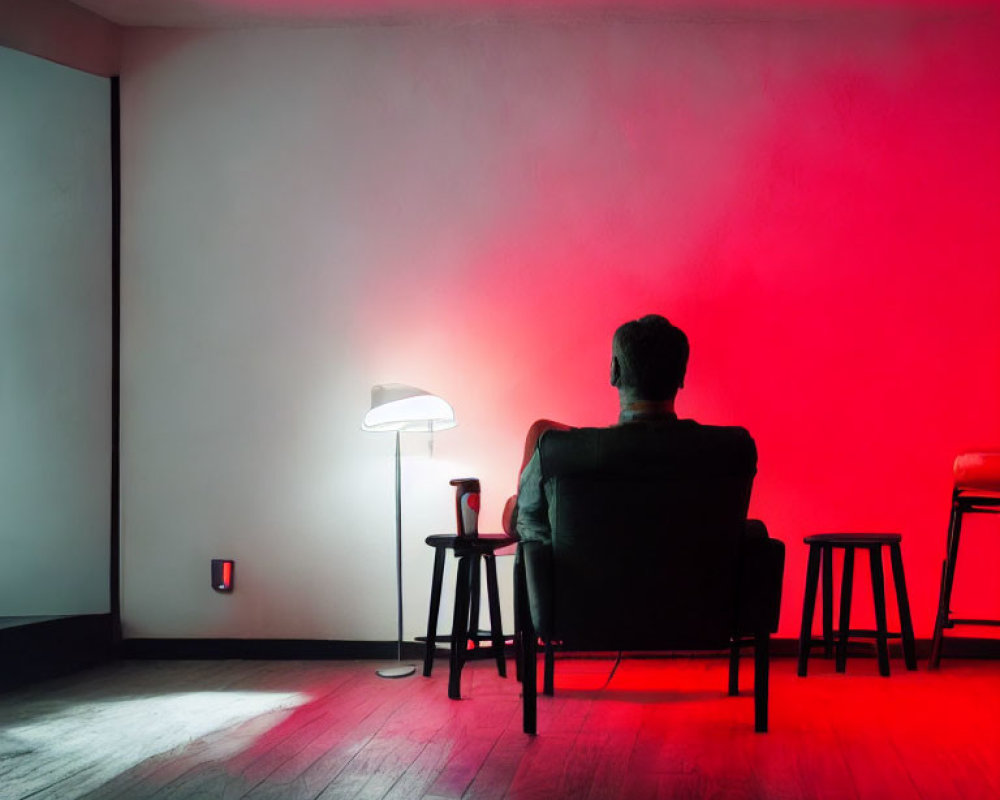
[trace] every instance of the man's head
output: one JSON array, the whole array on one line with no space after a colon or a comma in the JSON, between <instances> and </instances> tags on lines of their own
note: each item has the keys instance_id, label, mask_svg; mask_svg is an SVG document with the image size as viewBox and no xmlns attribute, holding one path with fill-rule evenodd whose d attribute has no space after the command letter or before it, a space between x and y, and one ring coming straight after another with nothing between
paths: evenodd
<instances>
[{"instance_id":1,"label":"man's head","mask_svg":"<svg viewBox=\"0 0 1000 800\"><path fill-rule=\"evenodd\" d=\"M612 344L611 385L639 400L659 401L672 400L683 383L689 354L689 345L686 335L661 315L648 315L643 318L625 323L616 330Z\"/></svg>"}]
</instances>

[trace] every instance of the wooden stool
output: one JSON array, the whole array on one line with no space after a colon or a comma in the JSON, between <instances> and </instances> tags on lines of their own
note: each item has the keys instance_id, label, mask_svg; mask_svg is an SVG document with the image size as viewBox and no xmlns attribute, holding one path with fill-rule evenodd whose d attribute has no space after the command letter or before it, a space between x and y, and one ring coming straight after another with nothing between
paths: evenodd
<instances>
[{"instance_id":1,"label":"wooden stool","mask_svg":"<svg viewBox=\"0 0 1000 800\"><path fill-rule=\"evenodd\" d=\"M953 466L954 482L950 520L946 548L946 557L943 563L938 607L928 668L937 669L940 663L944 629L962 624L967 625L1000 626L1000 620L986 619L952 618L950 607L963 515L969 513L981 513L994 514L1000 513L1000 453L966 453L957 457Z\"/></svg>"},{"instance_id":2,"label":"wooden stool","mask_svg":"<svg viewBox=\"0 0 1000 800\"><path fill-rule=\"evenodd\" d=\"M450 655L448 696L452 699L460 699L461 669L469 656L466 650L467 641L472 641L474 650L478 650L480 641L491 640L491 651L495 657L499 675L506 678L506 666L504 652L505 639L502 629L495 558L499 549L516 545L516 540L506 534L479 534L476 538L449 534L427 536L424 542L435 548L435 555L425 649L423 676L432 674L434 654L437 641L450 641ZM454 551L458 561L452 634L439 637L436 632L446 553L449 549ZM490 632L483 632L478 629L481 582L481 564L486 566L487 594L490 618Z\"/></svg>"},{"instance_id":3,"label":"wooden stool","mask_svg":"<svg viewBox=\"0 0 1000 800\"><path fill-rule=\"evenodd\" d=\"M810 546L799 647L798 676L806 676L809 651L813 642L812 626L821 561L823 569L823 641L825 657L830 657L833 649L833 549L838 548L845 550L841 586L839 628L836 652L836 672L845 672L848 640L850 636L872 638L876 640L880 676L889 676L888 638L901 638L905 663L908 670L916 669L914 638L900 548L901 535L890 533L831 533L806 536L803 541ZM850 613L855 551L859 548L868 549L876 622L876 630L850 629ZM902 633L889 633L887 630L882 547L889 549Z\"/></svg>"}]
</instances>

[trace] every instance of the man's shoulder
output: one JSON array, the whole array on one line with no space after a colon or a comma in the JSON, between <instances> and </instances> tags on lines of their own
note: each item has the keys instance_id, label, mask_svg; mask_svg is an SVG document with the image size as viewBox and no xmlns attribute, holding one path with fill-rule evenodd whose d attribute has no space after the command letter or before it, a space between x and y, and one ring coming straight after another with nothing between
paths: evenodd
<instances>
[{"instance_id":1,"label":"man's shoulder","mask_svg":"<svg viewBox=\"0 0 1000 800\"><path fill-rule=\"evenodd\" d=\"M586 442L604 440L661 439L726 441L739 442L754 442L747 428L739 426L706 425L690 419L639 421L605 427L584 427L548 431L543 435L547 439L568 442Z\"/></svg>"},{"instance_id":2,"label":"man's shoulder","mask_svg":"<svg viewBox=\"0 0 1000 800\"><path fill-rule=\"evenodd\" d=\"M693 420L675 419L664 421L642 421L602 428L577 428L565 431L548 431L539 444L549 471L588 464L595 467L618 463L632 462L649 464L661 462L741 465L750 470L756 469L756 443L744 427L704 425Z\"/></svg>"},{"instance_id":3,"label":"man's shoulder","mask_svg":"<svg viewBox=\"0 0 1000 800\"><path fill-rule=\"evenodd\" d=\"M741 426L723 426L702 424L691 420L681 420L683 434L695 438L701 438L723 442L734 442L753 443L753 438L747 429Z\"/></svg>"}]
</instances>

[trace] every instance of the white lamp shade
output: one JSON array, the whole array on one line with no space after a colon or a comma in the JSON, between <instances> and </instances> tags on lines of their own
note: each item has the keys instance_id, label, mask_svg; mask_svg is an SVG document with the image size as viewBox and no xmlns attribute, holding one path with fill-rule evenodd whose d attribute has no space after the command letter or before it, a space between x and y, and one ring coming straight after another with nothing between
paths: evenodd
<instances>
[{"instance_id":1,"label":"white lamp shade","mask_svg":"<svg viewBox=\"0 0 1000 800\"><path fill-rule=\"evenodd\" d=\"M362 429L368 431L436 431L455 427L457 423L453 408L442 398L415 387L399 384L373 385L371 392L371 407L364 417Z\"/></svg>"}]
</instances>

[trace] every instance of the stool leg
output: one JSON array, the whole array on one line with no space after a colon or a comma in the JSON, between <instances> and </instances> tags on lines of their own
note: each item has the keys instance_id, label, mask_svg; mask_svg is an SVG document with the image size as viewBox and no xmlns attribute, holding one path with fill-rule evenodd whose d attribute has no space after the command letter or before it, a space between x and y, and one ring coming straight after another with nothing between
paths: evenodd
<instances>
[{"instance_id":1,"label":"stool leg","mask_svg":"<svg viewBox=\"0 0 1000 800\"><path fill-rule=\"evenodd\" d=\"M890 673L888 652L887 625L885 599L884 574L881 547L877 546L868 547L870 562L870 567L876 623L876 640L880 675L888 677Z\"/></svg>"},{"instance_id":2,"label":"stool leg","mask_svg":"<svg viewBox=\"0 0 1000 800\"><path fill-rule=\"evenodd\" d=\"M839 633L836 656L836 671L842 673L846 671L847 646L850 628L850 618L851 598L853 586L854 552L854 547L846 547L845 551L841 585L841 590L839 622Z\"/></svg>"},{"instance_id":3,"label":"stool leg","mask_svg":"<svg viewBox=\"0 0 1000 800\"><path fill-rule=\"evenodd\" d=\"M431 594L426 637L423 675L427 677L431 676L436 645L436 633L443 579L446 554L444 548L436 547L432 578Z\"/></svg>"},{"instance_id":4,"label":"stool leg","mask_svg":"<svg viewBox=\"0 0 1000 800\"><path fill-rule=\"evenodd\" d=\"M891 563L900 621L902 646L906 668L910 670L916 670L916 661L914 635L901 554L901 546L893 543L890 547Z\"/></svg>"},{"instance_id":5,"label":"stool leg","mask_svg":"<svg viewBox=\"0 0 1000 800\"><path fill-rule=\"evenodd\" d=\"M468 556L461 556L458 561L454 611L452 628L448 693L450 699L461 699L460 691L461 673L465 658L465 652L468 636L469 606L471 576L470 572L475 560Z\"/></svg>"},{"instance_id":6,"label":"stool leg","mask_svg":"<svg viewBox=\"0 0 1000 800\"><path fill-rule=\"evenodd\" d=\"M506 666L504 650L505 644L502 629L501 613L499 599L495 557L491 554L484 557L487 579L487 591L490 617L492 646L494 650L498 671L500 677L506 677Z\"/></svg>"},{"instance_id":7,"label":"stool leg","mask_svg":"<svg viewBox=\"0 0 1000 800\"><path fill-rule=\"evenodd\" d=\"M470 616L468 629L473 643L473 649L478 650L480 629L479 625L480 613L481 585L481 570L482 556L477 553L471 557L473 561L470 574Z\"/></svg>"},{"instance_id":8,"label":"stool leg","mask_svg":"<svg viewBox=\"0 0 1000 800\"><path fill-rule=\"evenodd\" d=\"M797 674L802 677L807 676L807 664L811 642L812 632L812 622L814 614L817 586L819 575L821 548L819 544L810 544L802 618L799 643L798 664Z\"/></svg>"},{"instance_id":9,"label":"stool leg","mask_svg":"<svg viewBox=\"0 0 1000 800\"><path fill-rule=\"evenodd\" d=\"M949 529L946 558L944 564L936 619L929 664L929 668L934 669L939 667L943 642L943 629L949 627L950 609L950 601L954 579L963 513L957 498L953 496L952 511Z\"/></svg>"},{"instance_id":10,"label":"stool leg","mask_svg":"<svg viewBox=\"0 0 1000 800\"><path fill-rule=\"evenodd\" d=\"M823 547L823 658L833 658L833 547Z\"/></svg>"},{"instance_id":11,"label":"stool leg","mask_svg":"<svg viewBox=\"0 0 1000 800\"><path fill-rule=\"evenodd\" d=\"M831 658L833 654L833 549L829 547L823 547L822 569L822 612L824 651L824 658Z\"/></svg>"},{"instance_id":12,"label":"stool leg","mask_svg":"<svg viewBox=\"0 0 1000 800\"><path fill-rule=\"evenodd\" d=\"M935 623L928 663L928 669L934 670L938 668L940 662L942 646L944 624L941 617L941 611L944 595L944 589L948 565L948 559L942 560L941 571L941 575L939 589L939 604L935 619Z\"/></svg>"}]
</instances>

